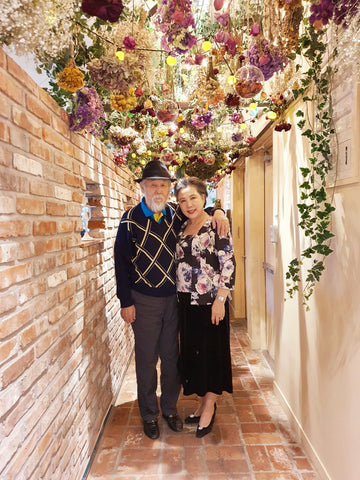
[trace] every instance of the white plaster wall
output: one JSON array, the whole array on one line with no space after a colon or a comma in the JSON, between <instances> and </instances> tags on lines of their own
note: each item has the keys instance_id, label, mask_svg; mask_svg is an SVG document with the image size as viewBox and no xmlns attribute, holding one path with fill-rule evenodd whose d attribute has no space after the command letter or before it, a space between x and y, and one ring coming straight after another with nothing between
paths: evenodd
<instances>
[{"instance_id":1,"label":"white plaster wall","mask_svg":"<svg viewBox=\"0 0 360 480\"><path fill-rule=\"evenodd\" d=\"M360 480L359 454L360 450L360 291L359 287L360 273L360 183L356 181L334 188L334 203L336 210L333 216L333 231L336 235L332 242L333 253L326 261L326 270L311 299L309 312L305 312L299 295L285 301L285 274L290 260L304 248L303 236L297 224L299 219L296 205L298 201L299 168L307 158L303 139L295 126L288 132L273 134L274 190L274 211L278 214L279 230L279 240L276 246L276 264L274 284L275 298L274 314L275 320L275 371L277 392L292 419L293 423L318 469L322 478L334 480ZM359 163L359 134L357 121L359 108L357 99L357 111L353 114L355 139L351 157L354 162ZM295 108L289 117L292 124L296 125Z\"/></svg>"}]
</instances>

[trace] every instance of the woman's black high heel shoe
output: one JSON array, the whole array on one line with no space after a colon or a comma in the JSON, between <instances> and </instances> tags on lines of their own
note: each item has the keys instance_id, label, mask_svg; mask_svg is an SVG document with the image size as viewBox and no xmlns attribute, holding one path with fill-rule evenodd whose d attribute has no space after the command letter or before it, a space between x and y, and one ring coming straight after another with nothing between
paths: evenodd
<instances>
[{"instance_id":1,"label":"woman's black high heel shoe","mask_svg":"<svg viewBox=\"0 0 360 480\"><path fill-rule=\"evenodd\" d=\"M194 424L199 423L200 419L200 416L196 416L193 414L191 414L185 418L184 422L187 424Z\"/></svg>"},{"instance_id":2,"label":"woman's black high heel shoe","mask_svg":"<svg viewBox=\"0 0 360 480\"><path fill-rule=\"evenodd\" d=\"M211 420L208 426L206 427L202 427L198 426L196 432L196 436L197 438L201 438L211 432L215 417L216 411L216 402L214 405L214 412L212 416Z\"/></svg>"}]
</instances>

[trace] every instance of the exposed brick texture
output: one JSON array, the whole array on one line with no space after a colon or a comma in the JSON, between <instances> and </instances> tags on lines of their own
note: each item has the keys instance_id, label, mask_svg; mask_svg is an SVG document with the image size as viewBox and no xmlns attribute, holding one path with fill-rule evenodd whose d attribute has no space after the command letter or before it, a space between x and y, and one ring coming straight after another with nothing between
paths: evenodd
<instances>
[{"instance_id":1,"label":"exposed brick texture","mask_svg":"<svg viewBox=\"0 0 360 480\"><path fill-rule=\"evenodd\" d=\"M115 165L106 147L89 135L81 135L68 131L68 115L12 60L0 49L0 479L5 480L21 479L64 480L80 480L85 471L106 415L119 389L133 347L132 330L121 320L119 302L116 297L113 257L113 245L122 210L139 201L139 193L128 171ZM80 217L81 207L88 184L92 186L93 219L90 225L95 242L84 243L81 238L82 223Z\"/></svg>"}]
</instances>

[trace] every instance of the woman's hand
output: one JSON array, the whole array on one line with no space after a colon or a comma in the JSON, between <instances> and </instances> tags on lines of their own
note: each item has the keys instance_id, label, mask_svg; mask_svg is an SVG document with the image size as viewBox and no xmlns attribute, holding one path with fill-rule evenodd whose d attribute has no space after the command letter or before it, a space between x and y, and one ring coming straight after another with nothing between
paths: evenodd
<instances>
[{"instance_id":1,"label":"woman's hand","mask_svg":"<svg viewBox=\"0 0 360 480\"><path fill-rule=\"evenodd\" d=\"M224 319L225 313L225 308L224 301L220 300L216 297L215 299L212 306L211 315L211 320L212 324L217 325L219 325L219 322Z\"/></svg>"}]
</instances>

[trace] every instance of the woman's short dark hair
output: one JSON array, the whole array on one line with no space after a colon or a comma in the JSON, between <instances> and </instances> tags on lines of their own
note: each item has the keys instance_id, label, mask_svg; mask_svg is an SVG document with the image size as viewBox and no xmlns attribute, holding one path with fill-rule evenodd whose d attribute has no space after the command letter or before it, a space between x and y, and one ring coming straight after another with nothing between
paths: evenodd
<instances>
[{"instance_id":1,"label":"woman's short dark hair","mask_svg":"<svg viewBox=\"0 0 360 480\"><path fill-rule=\"evenodd\" d=\"M181 189L191 186L195 188L200 195L205 195L205 200L206 200L208 192L205 183L200 179L198 177L190 176L191 177L186 177L180 178L177 182L175 186L175 195L178 200L178 196Z\"/></svg>"}]
</instances>

